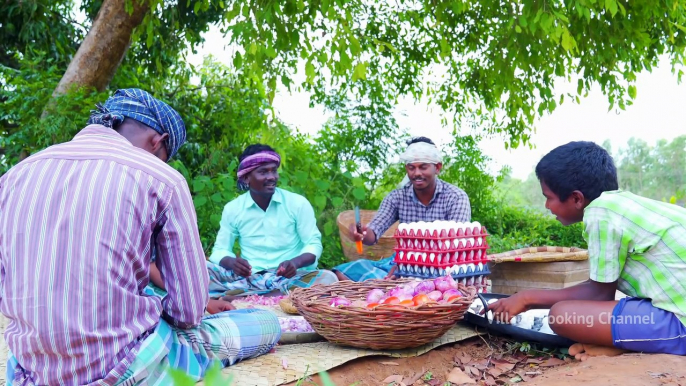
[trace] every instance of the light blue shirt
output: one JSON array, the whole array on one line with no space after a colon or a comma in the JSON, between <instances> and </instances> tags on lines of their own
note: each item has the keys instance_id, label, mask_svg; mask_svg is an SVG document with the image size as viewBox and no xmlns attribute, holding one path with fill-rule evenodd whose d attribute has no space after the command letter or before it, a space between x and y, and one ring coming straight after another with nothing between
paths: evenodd
<instances>
[{"instance_id":1,"label":"light blue shirt","mask_svg":"<svg viewBox=\"0 0 686 386\"><path fill-rule=\"evenodd\" d=\"M276 269L281 262L292 259L304 253L311 253L315 255L315 263L303 269L315 270L322 251L321 234L317 227L313 208L305 197L282 189L277 188L266 211L262 210L254 201L249 192L242 195L225 205L220 223L220 228L209 260L217 265L226 256L236 257L232 250L237 237L241 251L241 256L251 264L253 273L268 269Z\"/></svg>"}]
</instances>

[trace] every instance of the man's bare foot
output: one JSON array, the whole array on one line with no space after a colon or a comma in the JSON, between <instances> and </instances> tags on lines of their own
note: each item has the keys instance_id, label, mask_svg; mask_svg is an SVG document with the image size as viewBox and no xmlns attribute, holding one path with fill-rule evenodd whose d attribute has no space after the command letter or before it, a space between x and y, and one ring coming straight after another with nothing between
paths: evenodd
<instances>
[{"instance_id":1,"label":"man's bare foot","mask_svg":"<svg viewBox=\"0 0 686 386\"><path fill-rule=\"evenodd\" d=\"M576 343L569 348L569 355L574 356L576 360L584 361L591 357L598 356L618 356L628 351L617 348L586 344Z\"/></svg>"}]
</instances>

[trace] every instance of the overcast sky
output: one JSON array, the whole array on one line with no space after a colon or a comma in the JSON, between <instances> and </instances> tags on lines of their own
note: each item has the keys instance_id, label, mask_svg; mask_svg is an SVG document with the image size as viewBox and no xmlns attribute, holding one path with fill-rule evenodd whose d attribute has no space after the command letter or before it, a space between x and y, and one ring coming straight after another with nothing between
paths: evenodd
<instances>
[{"instance_id":1,"label":"overcast sky","mask_svg":"<svg viewBox=\"0 0 686 386\"><path fill-rule=\"evenodd\" d=\"M611 140L614 151L632 137L640 138L652 144L659 139L671 139L686 132L686 85L677 83L676 75L672 75L669 63L666 59L653 72L639 74L637 81L637 97L633 105L620 112L608 111L609 103L597 86L579 105L568 100L551 114L536 122L536 132L532 137L535 149L524 147L506 151L501 137L483 141L481 145L484 153L493 159L492 169L498 171L502 165L510 165L514 177L524 179L531 173L537 162L544 154L555 147L574 140L587 140L601 144L607 139ZM278 115L284 122L306 133L316 133L328 117L322 108L310 108L308 93L289 93L285 90L280 90L274 100L274 105ZM425 104L417 104L408 98L398 104L397 120L401 128L407 129L411 135L425 135L442 144L450 140L450 128L442 127L440 109L431 109ZM223 47L226 40L214 29L207 35L207 44L188 60L200 64L204 55L212 54L227 65L232 63L232 49ZM560 83L560 91L576 90L576 85L569 90L567 85Z\"/></svg>"}]
</instances>

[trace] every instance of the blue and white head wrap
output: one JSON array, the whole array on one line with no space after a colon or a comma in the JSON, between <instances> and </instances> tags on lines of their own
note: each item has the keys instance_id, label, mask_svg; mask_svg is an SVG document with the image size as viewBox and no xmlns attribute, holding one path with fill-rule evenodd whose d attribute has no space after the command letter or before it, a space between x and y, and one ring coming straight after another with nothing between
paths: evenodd
<instances>
[{"instance_id":1,"label":"blue and white head wrap","mask_svg":"<svg viewBox=\"0 0 686 386\"><path fill-rule=\"evenodd\" d=\"M92 110L88 124L100 124L114 129L126 118L131 118L148 126L160 134L168 133L168 138L165 142L169 159L175 156L186 139L186 130L182 119L176 111L165 103L153 97L146 91L139 89L119 89L104 104L96 104L97 110Z\"/></svg>"}]
</instances>

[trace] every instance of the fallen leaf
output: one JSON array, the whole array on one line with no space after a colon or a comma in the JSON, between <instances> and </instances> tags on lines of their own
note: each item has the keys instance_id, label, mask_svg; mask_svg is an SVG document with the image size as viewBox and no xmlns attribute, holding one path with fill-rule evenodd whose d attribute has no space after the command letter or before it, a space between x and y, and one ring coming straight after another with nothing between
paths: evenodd
<instances>
[{"instance_id":1,"label":"fallen leaf","mask_svg":"<svg viewBox=\"0 0 686 386\"><path fill-rule=\"evenodd\" d=\"M401 382L407 385L411 385L413 384L421 378L426 372L423 368L422 371L415 373L413 376L402 379L404 380Z\"/></svg>"},{"instance_id":2,"label":"fallen leaf","mask_svg":"<svg viewBox=\"0 0 686 386\"><path fill-rule=\"evenodd\" d=\"M511 363L507 363L497 362L499 363L495 363L496 368L500 370L502 372L507 372L512 370L515 366L516 365Z\"/></svg>"},{"instance_id":3,"label":"fallen leaf","mask_svg":"<svg viewBox=\"0 0 686 386\"><path fill-rule=\"evenodd\" d=\"M503 372L496 368L492 368L488 370L488 373L495 378L498 378L501 374L502 376Z\"/></svg>"},{"instance_id":4,"label":"fallen leaf","mask_svg":"<svg viewBox=\"0 0 686 386\"><path fill-rule=\"evenodd\" d=\"M462 364L468 364L472 361L472 357L469 355L465 353L460 353L458 355Z\"/></svg>"},{"instance_id":5,"label":"fallen leaf","mask_svg":"<svg viewBox=\"0 0 686 386\"><path fill-rule=\"evenodd\" d=\"M475 362L476 364L486 366L490 363L490 360L487 358L483 358Z\"/></svg>"},{"instance_id":6,"label":"fallen leaf","mask_svg":"<svg viewBox=\"0 0 686 386\"><path fill-rule=\"evenodd\" d=\"M444 382L436 378L433 378L433 379L426 381L429 385L434 386L442 385Z\"/></svg>"},{"instance_id":7,"label":"fallen leaf","mask_svg":"<svg viewBox=\"0 0 686 386\"><path fill-rule=\"evenodd\" d=\"M485 365L481 364L477 363L478 364L473 364L473 368L474 367L477 369L482 370L486 370L489 368Z\"/></svg>"},{"instance_id":8,"label":"fallen leaf","mask_svg":"<svg viewBox=\"0 0 686 386\"><path fill-rule=\"evenodd\" d=\"M561 365L566 363L562 360L555 358L550 358L539 365L542 367L551 367Z\"/></svg>"},{"instance_id":9,"label":"fallen leaf","mask_svg":"<svg viewBox=\"0 0 686 386\"><path fill-rule=\"evenodd\" d=\"M401 383L403 379L403 376L401 375L391 375L383 380L382 383L386 384L394 382L397 383Z\"/></svg>"},{"instance_id":10,"label":"fallen leaf","mask_svg":"<svg viewBox=\"0 0 686 386\"><path fill-rule=\"evenodd\" d=\"M543 362L542 360L537 359L533 358L529 358L526 362L528 364L539 364Z\"/></svg>"},{"instance_id":11,"label":"fallen leaf","mask_svg":"<svg viewBox=\"0 0 686 386\"><path fill-rule=\"evenodd\" d=\"M380 364L394 366L399 366L399 364L395 362L380 362Z\"/></svg>"},{"instance_id":12,"label":"fallen leaf","mask_svg":"<svg viewBox=\"0 0 686 386\"><path fill-rule=\"evenodd\" d=\"M473 367L469 366L465 366L465 373L473 375L477 377L481 377L479 376L481 375L479 371Z\"/></svg>"},{"instance_id":13,"label":"fallen leaf","mask_svg":"<svg viewBox=\"0 0 686 386\"><path fill-rule=\"evenodd\" d=\"M485 381L484 379L485 384L489 386L493 386L497 384L496 383L495 378L494 378L490 376L486 376Z\"/></svg>"},{"instance_id":14,"label":"fallen leaf","mask_svg":"<svg viewBox=\"0 0 686 386\"><path fill-rule=\"evenodd\" d=\"M509 379L509 382L514 383L518 383L523 381L523 379L518 375L517 375L512 378Z\"/></svg>"},{"instance_id":15,"label":"fallen leaf","mask_svg":"<svg viewBox=\"0 0 686 386\"><path fill-rule=\"evenodd\" d=\"M458 385L465 384L474 384L477 382L470 377L461 370L456 367L449 372L447 377L447 381Z\"/></svg>"},{"instance_id":16,"label":"fallen leaf","mask_svg":"<svg viewBox=\"0 0 686 386\"><path fill-rule=\"evenodd\" d=\"M282 358L282 365L283 369L288 369L288 363L287 358Z\"/></svg>"},{"instance_id":17,"label":"fallen leaf","mask_svg":"<svg viewBox=\"0 0 686 386\"><path fill-rule=\"evenodd\" d=\"M461 357L459 355L455 355L454 357L454 361L458 366L462 364L461 361Z\"/></svg>"}]
</instances>

